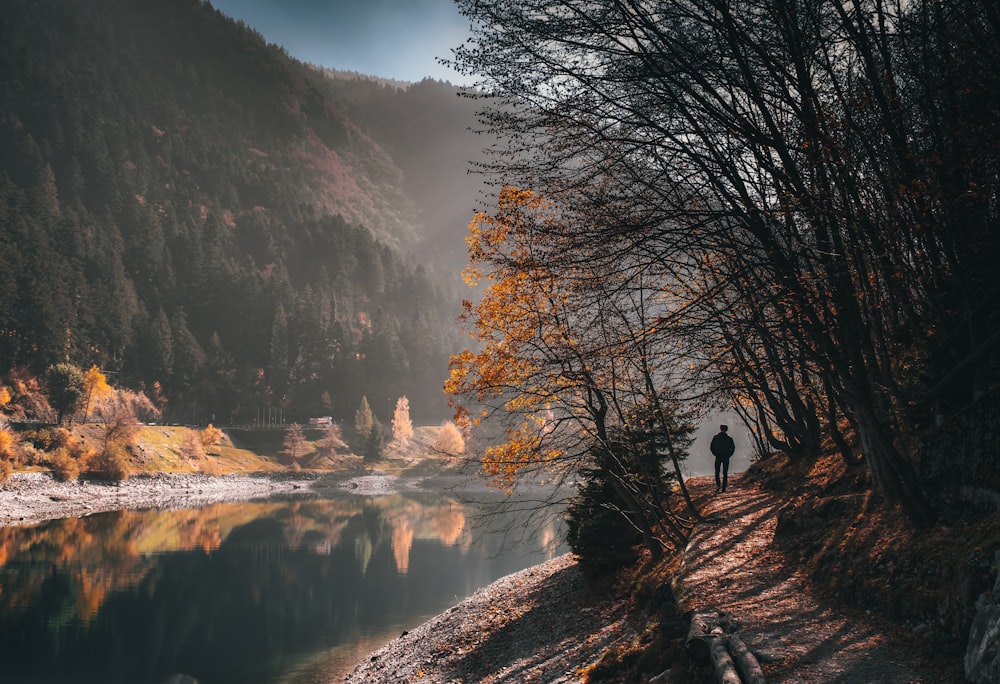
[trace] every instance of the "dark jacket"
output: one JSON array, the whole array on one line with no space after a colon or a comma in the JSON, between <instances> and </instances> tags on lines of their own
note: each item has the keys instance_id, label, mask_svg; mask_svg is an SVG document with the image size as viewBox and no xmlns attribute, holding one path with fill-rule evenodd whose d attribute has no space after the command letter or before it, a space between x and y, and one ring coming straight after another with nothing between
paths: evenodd
<instances>
[{"instance_id":1,"label":"dark jacket","mask_svg":"<svg viewBox=\"0 0 1000 684\"><path fill-rule=\"evenodd\" d=\"M735 444L732 438L726 432L720 432L713 437L710 447L712 454L719 458L729 459L735 451Z\"/></svg>"}]
</instances>

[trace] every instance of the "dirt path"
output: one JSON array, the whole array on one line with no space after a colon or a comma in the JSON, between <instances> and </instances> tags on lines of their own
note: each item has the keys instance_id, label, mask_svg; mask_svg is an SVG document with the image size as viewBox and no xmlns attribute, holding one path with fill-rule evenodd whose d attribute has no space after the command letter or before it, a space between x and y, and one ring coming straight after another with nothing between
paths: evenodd
<instances>
[{"instance_id":1,"label":"dirt path","mask_svg":"<svg viewBox=\"0 0 1000 684\"><path fill-rule=\"evenodd\" d=\"M712 495L714 484L705 477L694 483L695 492L709 498L702 510L709 521L697 528L688 545L678 579L678 591L685 608L718 610L730 614L746 645L760 655L768 682L879 682L883 683L946 682L941 673L929 670L919 663L912 635L862 611L850 610L817 597L805 578L787 566L781 553L771 545L782 500L745 482L739 475L724 494Z\"/></svg>"}]
</instances>

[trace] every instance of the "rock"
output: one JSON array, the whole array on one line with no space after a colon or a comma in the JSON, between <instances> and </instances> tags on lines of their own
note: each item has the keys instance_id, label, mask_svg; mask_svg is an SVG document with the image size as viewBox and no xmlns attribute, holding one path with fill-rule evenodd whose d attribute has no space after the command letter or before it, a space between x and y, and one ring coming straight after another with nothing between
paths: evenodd
<instances>
[{"instance_id":1,"label":"rock","mask_svg":"<svg viewBox=\"0 0 1000 684\"><path fill-rule=\"evenodd\" d=\"M647 684L667 684L670 680L671 669L668 669L653 677L648 680Z\"/></svg>"},{"instance_id":2,"label":"rock","mask_svg":"<svg viewBox=\"0 0 1000 684\"><path fill-rule=\"evenodd\" d=\"M1000 599L1000 574L998 574L992 594L982 594L977 601L975 615L970 632L964 662L966 681L987 684L1000 681ZM1000 552L997 552L994 562L994 568L1000 567Z\"/></svg>"},{"instance_id":3,"label":"rock","mask_svg":"<svg viewBox=\"0 0 1000 684\"><path fill-rule=\"evenodd\" d=\"M971 628L964 661L966 679L971 682L986 684L1000 681L1000 620L1000 605L995 598L982 595L976 605L976 614Z\"/></svg>"}]
</instances>

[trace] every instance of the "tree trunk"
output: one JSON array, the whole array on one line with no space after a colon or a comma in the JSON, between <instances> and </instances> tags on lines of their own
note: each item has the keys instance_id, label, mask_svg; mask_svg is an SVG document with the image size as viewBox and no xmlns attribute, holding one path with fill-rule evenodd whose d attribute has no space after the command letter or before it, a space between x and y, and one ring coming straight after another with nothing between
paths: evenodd
<instances>
[{"instance_id":1,"label":"tree trunk","mask_svg":"<svg viewBox=\"0 0 1000 684\"><path fill-rule=\"evenodd\" d=\"M688 659L699 665L712 665L718 684L767 684L763 672L756 658L738 636L728 634L719 626L720 616L718 612L703 612L691 611L689 628L685 643L685 651Z\"/></svg>"},{"instance_id":2,"label":"tree trunk","mask_svg":"<svg viewBox=\"0 0 1000 684\"><path fill-rule=\"evenodd\" d=\"M920 485L914 468L894 446L885 429L878 420L870 406L857 402L853 411L858 427L864 457L868 465L874 488L891 504L900 504L913 523L919 528L926 528L933 524L936 516Z\"/></svg>"}]
</instances>

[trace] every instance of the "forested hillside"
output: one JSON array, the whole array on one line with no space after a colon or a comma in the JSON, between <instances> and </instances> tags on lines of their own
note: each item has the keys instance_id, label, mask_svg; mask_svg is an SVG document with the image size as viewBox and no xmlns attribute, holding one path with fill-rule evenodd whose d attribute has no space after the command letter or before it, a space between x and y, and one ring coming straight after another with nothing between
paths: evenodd
<instances>
[{"instance_id":1,"label":"forested hillside","mask_svg":"<svg viewBox=\"0 0 1000 684\"><path fill-rule=\"evenodd\" d=\"M449 270L461 270L468 261L464 241L455 239L457 231L462 234L474 211L483 205L484 177L471 171L470 162L481 163L487 158L482 151L496 140L481 130L476 115L482 103L475 99L456 96L455 88L449 84L427 79L403 89L371 79L329 70L323 71L332 77L318 85L327 98L361 127L386 146L403 172L403 186L417 206L424 225L417 250L422 257Z\"/></svg>"},{"instance_id":2,"label":"forested hillside","mask_svg":"<svg viewBox=\"0 0 1000 684\"><path fill-rule=\"evenodd\" d=\"M198 0L81 0L16 0L5 3L0 33L0 372L23 367L35 372L64 359L86 368L95 363L121 384L150 387L159 382L168 399L167 416L174 420L246 421L268 408L282 408L289 420L318 415L349 416L365 393L382 419L400 394L409 396L415 419L437 418L445 412L440 388L449 352L456 350L454 274L439 275L414 261L428 222L440 219L420 210L390 149L403 150L400 138L382 142L374 114L357 108L349 113L336 103L329 79ZM460 253L464 226L434 225L434 235L452 237ZM427 122L417 98L411 97L401 116ZM420 84L435 96L458 101L450 85ZM385 87L383 99L404 97L398 89ZM338 88L366 88L362 81L342 81ZM423 132L425 145L448 132Z\"/></svg>"}]
</instances>

